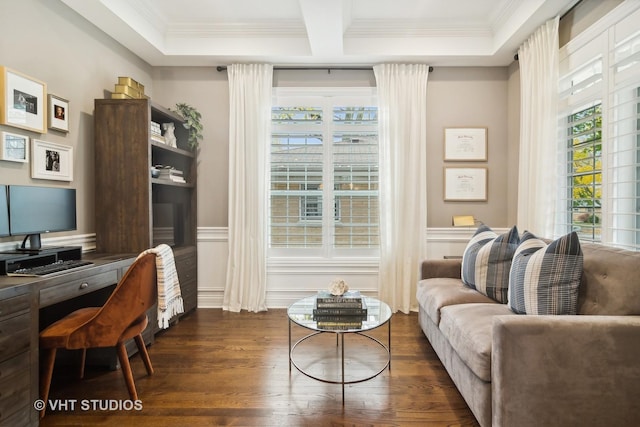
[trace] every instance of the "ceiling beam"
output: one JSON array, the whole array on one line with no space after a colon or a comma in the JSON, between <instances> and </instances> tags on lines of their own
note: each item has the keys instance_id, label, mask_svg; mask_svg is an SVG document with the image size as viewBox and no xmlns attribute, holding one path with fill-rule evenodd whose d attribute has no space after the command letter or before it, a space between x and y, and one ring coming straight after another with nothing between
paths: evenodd
<instances>
[{"instance_id":1,"label":"ceiling beam","mask_svg":"<svg viewBox=\"0 0 640 427\"><path fill-rule=\"evenodd\" d=\"M343 43L343 35L345 24L346 15L345 10L349 3L341 0L299 0L301 10L306 28L312 56L325 56L342 55L344 50Z\"/></svg>"}]
</instances>

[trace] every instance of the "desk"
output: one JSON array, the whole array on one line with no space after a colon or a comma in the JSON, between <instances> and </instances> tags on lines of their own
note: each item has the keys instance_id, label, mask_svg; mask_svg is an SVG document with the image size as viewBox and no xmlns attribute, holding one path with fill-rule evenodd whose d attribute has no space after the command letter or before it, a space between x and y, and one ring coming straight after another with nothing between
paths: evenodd
<instances>
[{"instance_id":1,"label":"desk","mask_svg":"<svg viewBox=\"0 0 640 427\"><path fill-rule=\"evenodd\" d=\"M21 426L37 426L39 422L39 413L31 406L39 397L39 356L38 345L41 326L40 309L49 310L59 304L92 294L102 290L109 294L108 288L115 286L134 260L136 255L126 254L83 254L83 258L94 262L94 266L69 272L49 278L0 276L0 370L1 374L0 379L0 425ZM153 339L153 328L149 328L149 339ZM50 323L57 319L49 319L44 321ZM68 313L59 313L60 317Z\"/></svg>"}]
</instances>

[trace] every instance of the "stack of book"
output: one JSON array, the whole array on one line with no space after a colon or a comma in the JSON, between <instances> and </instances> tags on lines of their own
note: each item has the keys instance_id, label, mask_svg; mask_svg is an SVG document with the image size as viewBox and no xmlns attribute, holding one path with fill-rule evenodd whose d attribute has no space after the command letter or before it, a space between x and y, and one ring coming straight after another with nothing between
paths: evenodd
<instances>
[{"instance_id":1,"label":"stack of book","mask_svg":"<svg viewBox=\"0 0 640 427\"><path fill-rule=\"evenodd\" d=\"M165 166L155 166L159 173L158 179L163 179L178 183L187 183L183 176L183 172L174 168Z\"/></svg>"},{"instance_id":2,"label":"stack of book","mask_svg":"<svg viewBox=\"0 0 640 427\"><path fill-rule=\"evenodd\" d=\"M161 127L159 123L151 121L150 123L151 139L154 141L161 143L166 143L166 139L162 136Z\"/></svg>"},{"instance_id":3,"label":"stack of book","mask_svg":"<svg viewBox=\"0 0 640 427\"><path fill-rule=\"evenodd\" d=\"M325 291L320 291L316 299L315 306L313 310L313 318L317 323L317 327L321 329L332 330L339 330L360 329L362 326L362 321L367 319L367 309L365 301L358 291L350 291L340 296L335 296Z\"/></svg>"}]
</instances>

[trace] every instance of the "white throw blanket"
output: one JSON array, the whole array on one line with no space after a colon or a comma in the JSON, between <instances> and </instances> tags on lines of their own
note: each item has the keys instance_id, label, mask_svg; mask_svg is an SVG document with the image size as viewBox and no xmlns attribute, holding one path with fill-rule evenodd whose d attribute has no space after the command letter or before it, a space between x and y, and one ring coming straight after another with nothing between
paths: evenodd
<instances>
[{"instance_id":1,"label":"white throw blanket","mask_svg":"<svg viewBox=\"0 0 640 427\"><path fill-rule=\"evenodd\" d=\"M150 253L156 255L157 293L157 317L159 327L165 329L169 327L169 320L175 315L184 312L183 299L182 299L180 286L174 260L173 252L170 246L164 244L160 244L154 248L148 249L141 253L138 258Z\"/></svg>"}]
</instances>

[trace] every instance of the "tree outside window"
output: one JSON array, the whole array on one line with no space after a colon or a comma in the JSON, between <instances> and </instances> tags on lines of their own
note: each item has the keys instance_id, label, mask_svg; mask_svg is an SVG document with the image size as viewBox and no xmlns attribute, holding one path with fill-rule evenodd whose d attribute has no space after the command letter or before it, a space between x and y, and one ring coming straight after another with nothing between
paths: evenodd
<instances>
[{"instance_id":1,"label":"tree outside window","mask_svg":"<svg viewBox=\"0 0 640 427\"><path fill-rule=\"evenodd\" d=\"M582 239L594 241L601 241L602 189L602 104L598 104L573 114L568 119L568 148L569 154L568 175L569 183L568 183L570 206L569 211L571 218L570 222L573 230L577 231Z\"/></svg>"}]
</instances>

